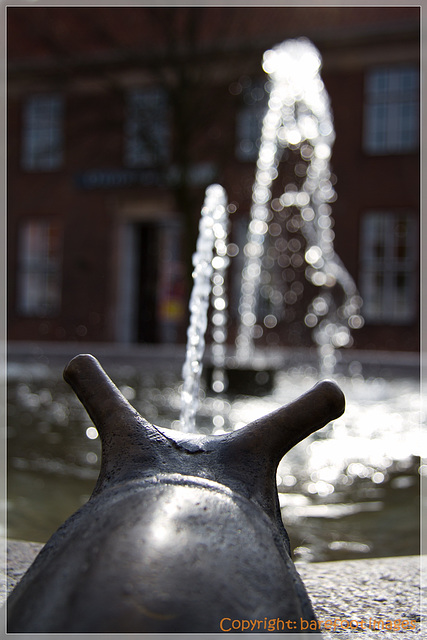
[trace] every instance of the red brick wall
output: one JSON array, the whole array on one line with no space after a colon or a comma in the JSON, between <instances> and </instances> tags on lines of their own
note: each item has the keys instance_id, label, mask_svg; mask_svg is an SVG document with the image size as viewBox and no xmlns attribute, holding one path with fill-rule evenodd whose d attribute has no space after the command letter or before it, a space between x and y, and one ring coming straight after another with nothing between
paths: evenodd
<instances>
[{"instance_id":1,"label":"red brick wall","mask_svg":"<svg viewBox=\"0 0 427 640\"><path fill-rule=\"evenodd\" d=\"M10 339L87 340L115 340L115 309L117 290L117 200L124 197L144 199L164 195L164 190L145 188L83 190L76 185L76 174L89 169L123 168L123 134L124 94L117 81L126 66L126 56L141 55L144 61L164 43L158 29L150 21L146 8L8 8L10 81L8 116L8 262L9 276L8 307ZM364 71L370 60L387 59L398 45L407 54L418 47L414 31L405 27L418 18L419 10L415 7L243 8L237 10L211 7L201 32L207 49L223 37L215 84L204 107L205 125L190 147L196 160L212 160L221 168L218 178L227 190L230 201L239 206L235 216L248 215L255 164L238 163L235 156L235 111L239 100L228 92L227 74L260 73L261 51L283 39L304 34L312 38L324 57L323 78L331 99L337 137L332 158L338 197L332 208L335 221L335 248L357 282L360 268L359 226L361 217L368 208L406 208L419 212L419 171L417 154L368 158L362 150L363 94ZM63 294L60 318L21 318L16 311L17 232L21 221L32 215L58 218L63 228ZM63 169L50 173L27 173L20 168L22 99L37 88L56 88L66 96L66 151ZM418 349L417 324L407 327L366 326L354 334L356 346L365 348ZM194 192L194 224L196 229L203 192ZM223 54L233 46L237 52Z\"/></svg>"}]
</instances>

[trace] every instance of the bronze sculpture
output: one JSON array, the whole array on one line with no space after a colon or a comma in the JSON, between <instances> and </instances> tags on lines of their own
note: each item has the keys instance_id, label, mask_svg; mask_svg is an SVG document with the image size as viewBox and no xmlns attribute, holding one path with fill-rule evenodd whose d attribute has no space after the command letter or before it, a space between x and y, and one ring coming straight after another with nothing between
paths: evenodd
<instances>
[{"instance_id":1,"label":"bronze sculpture","mask_svg":"<svg viewBox=\"0 0 427 640\"><path fill-rule=\"evenodd\" d=\"M80 354L65 369L64 376L85 406L102 439L102 461L99 477L90 500L72 516L53 535L8 599L8 632L29 633L172 633L238 631L266 632L268 620L284 621L278 631L290 632L317 628L311 603L291 559L289 540L282 523L276 485L276 469L282 457L291 447L344 412L344 395L333 381L322 382L295 401L235 432L214 436L187 434L156 427L145 421L127 401L92 356Z\"/></svg>"}]
</instances>

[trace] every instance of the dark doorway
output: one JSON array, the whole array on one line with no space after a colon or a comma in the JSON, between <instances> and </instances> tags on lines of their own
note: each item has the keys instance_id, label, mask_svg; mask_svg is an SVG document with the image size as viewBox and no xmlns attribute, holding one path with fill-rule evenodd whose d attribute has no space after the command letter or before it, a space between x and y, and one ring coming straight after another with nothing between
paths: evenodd
<instances>
[{"instance_id":1,"label":"dark doorway","mask_svg":"<svg viewBox=\"0 0 427 640\"><path fill-rule=\"evenodd\" d=\"M145 223L137 226L136 233L138 262L137 260L137 267L139 290L137 316L137 342L154 343L159 342L160 337L158 332L157 311L157 302L159 259L159 226L153 223Z\"/></svg>"}]
</instances>

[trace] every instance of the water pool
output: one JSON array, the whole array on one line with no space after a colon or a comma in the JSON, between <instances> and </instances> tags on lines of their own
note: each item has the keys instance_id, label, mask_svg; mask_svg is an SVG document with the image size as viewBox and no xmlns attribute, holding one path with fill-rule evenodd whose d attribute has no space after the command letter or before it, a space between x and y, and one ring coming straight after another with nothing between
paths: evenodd
<instances>
[{"instance_id":1,"label":"water pool","mask_svg":"<svg viewBox=\"0 0 427 640\"><path fill-rule=\"evenodd\" d=\"M351 376L335 376L346 396L347 406L344 415L292 449L280 463L277 479L282 516L290 536L295 558L313 561L419 554L419 474L423 472L420 460L427 448L420 426L422 420L419 381L417 375L387 379L379 376L363 377L361 368L356 366ZM60 367L43 364L22 364L14 362L8 367L8 537L44 542L69 515L88 499L96 480L100 461L100 443L96 431L82 406L63 380ZM199 430L219 432L240 426L294 399L318 381L316 371L309 365L276 372L273 390L261 397L228 394L218 397L204 389L198 419ZM117 364L104 367L125 396L146 419L161 426L177 428L180 410L181 377L178 370L149 371L141 366Z\"/></svg>"}]
</instances>

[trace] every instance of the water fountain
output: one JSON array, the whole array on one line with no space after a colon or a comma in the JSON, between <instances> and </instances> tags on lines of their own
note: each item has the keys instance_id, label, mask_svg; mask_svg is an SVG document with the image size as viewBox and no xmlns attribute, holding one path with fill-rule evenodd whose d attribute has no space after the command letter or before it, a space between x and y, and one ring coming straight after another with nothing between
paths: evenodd
<instances>
[{"instance_id":1,"label":"water fountain","mask_svg":"<svg viewBox=\"0 0 427 640\"><path fill-rule=\"evenodd\" d=\"M236 362L238 376L246 369L254 370L255 340L265 330L257 323L260 296L263 292L270 308L263 319L264 329L274 328L286 315L287 308L301 298L304 291L303 281L295 278L295 269L304 267L304 278L320 290L309 304L304 320L317 344L321 375L332 375L336 362L335 349L352 345L350 330L360 328L363 324L360 308L362 303L352 278L334 251L330 203L335 199L330 166L330 159L335 136L329 99L320 75L321 58L316 48L306 39L287 41L264 53L263 68L270 78L268 109L263 120L260 146L252 198L239 305L240 325L236 341ZM194 431L205 342L210 292L212 286L213 304L212 389L220 394L228 383L225 369L225 342L227 335L227 301L225 295L225 274L228 264L226 239L228 222L225 190L217 184L207 188L202 210L196 251L193 257L194 285L190 301L190 322L183 376L182 406L180 422L182 431ZM285 149L298 156L292 181L287 181L283 193L273 198L273 187ZM287 290L281 291L282 277L275 284L271 275L285 273L288 283ZM343 300L337 304L338 293L332 291L338 284L341 288ZM269 367L263 355L257 369Z\"/></svg>"},{"instance_id":2,"label":"water fountain","mask_svg":"<svg viewBox=\"0 0 427 640\"><path fill-rule=\"evenodd\" d=\"M358 328L362 322L359 312L360 301L352 281L334 253L330 228L330 203L334 197L328 162L333 136L329 121L318 120L316 125L317 112L314 108L317 102L309 103L306 93L303 100L293 101L299 107L290 115L285 99L279 111L270 108L264 122L263 141L261 145L260 158L264 158L266 165L258 166L257 178L254 187L254 202L251 213L250 232L245 252L247 260L242 297L243 324L238 347L242 362L247 362L248 356L254 351L253 340L256 336L256 302L257 296L255 287L250 297L252 285L262 282L263 258L266 254L267 234L269 230L272 237L277 237L279 222L269 218L271 214L287 210L297 212L288 217L288 222L297 216L298 222L294 221L305 241L303 260L305 264L304 272L308 280L321 289L320 293L312 302L305 317L305 325L316 330L315 339L325 363L324 370L330 370L334 363L334 350L339 347L348 345L349 329ZM104 423L113 430L105 439L105 446L114 448L122 463L117 465L104 461L99 481L93 495L94 500L88 508L84 507L78 516L70 519L69 524L71 545L86 538L90 543L90 553L83 557L94 559L94 548L93 542L98 536L86 536L86 528L76 536L73 532L73 528L92 508L97 509L100 490L109 483L121 485L123 473L126 481L136 485L139 481L141 456L145 456L147 463L146 474L151 473L151 467L156 455L154 449L160 444L165 457L160 451L157 460L160 475L165 472L162 466L168 457L177 465L177 475L182 474L183 468L178 456L186 460L192 458L195 466L190 468L192 479L187 489L199 498L203 491L195 487L194 476L197 469L196 458L201 460L202 472L200 485L207 489L210 479L203 481L203 475L206 471L202 458L212 460L213 456L215 436L202 437L196 434L185 435L154 427L139 417L133 408L128 406L123 396L113 389L111 382L95 367L89 376L83 369L94 366L86 356L79 360L68 369L69 379L74 379L73 386L82 398L96 424L102 427ZM189 332L189 342L184 372L191 374L191 384L183 389L183 398L188 406L183 411L181 419L181 430L194 430L194 422L197 393L201 370L201 358L204 346L204 335L207 322L205 312L208 304L211 276L214 284L214 314L221 311L214 322L215 327L220 328L216 336L218 341L215 364L219 367L223 360L226 334L225 327L225 316L220 314L226 311L227 304L223 289L224 279L224 269L227 263L226 248L227 224L225 216L226 210L226 200L223 188L213 184L207 191L205 204L202 212L201 229L208 230L207 235L203 233L198 244L194 262L195 272L201 279L196 279L192 297L191 320ZM313 496L325 499L329 494L334 492L334 484L348 485L351 478L368 479L379 485L384 482L390 471L392 454L398 461L397 469L400 473L392 478L396 488L405 489L411 479L408 474L402 475L402 470L410 470L407 462L414 454L416 446L412 440L408 441L406 449L402 452L402 442L403 434L407 437L407 420L403 426L395 423L395 451L389 456L384 456L383 437L383 430L378 428L377 439L376 456L366 464L366 446L361 447L364 463L353 460L348 465L349 456L344 464L338 444L340 436L347 428L346 423L334 424L331 429L336 432L333 437L325 439L320 435L310 440L310 455L323 455L325 462L322 469L315 468L308 477L308 492ZM242 424L236 423L232 434L226 434L215 441L220 443L216 460L220 475L229 466L223 462L238 459L242 451L245 457L249 453L250 464L245 468L252 480L252 448L256 451L265 444L265 431L254 439L255 427L250 425L245 437L241 428ZM293 469L301 469L300 451L294 451L295 457L287 462L279 473L278 483L280 492L278 504L296 517L302 509L305 518L310 517L310 508L324 507L324 504L312 504L301 500L304 496L292 490L298 482ZM307 167L303 175L301 168L302 185L297 188L288 188L280 197L273 199L272 186L278 167L278 163L284 149L298 150ZM178 494L185 484L172 473L163 486L156 477L153 485L159 495L166 496L165 504L166 522L174 523L177 512L176 505L182 505L178 500L169 500L165 487L171 494ZM159 517L159 527L153 530L154 543L161 549L162 554L176 551L173 541L167 539L168 531L164 526L165 520ZM249 422L255 418L254 425L266 424L275 419L270 416L266 421L258 420L254 412L254 404L249 401L245 403L245 412L237 402L234 408L239 415L238 421ZM132 449L131 455L121 459L126 447L122 447L123 441L115 443L117 419L123 427L123 440L131 439L141 445L141 452L136 452ZM323 391L313 400L313 396L298 405L306 421L308 413L316 418L316 411L327 395ZM345 296L345 303L333 309L329 294L336 284L340 284ZM317 90L321 89L313 60L307 55L305 63L310 79L317 78ZM57 551L53 542L41 561L48 560L48 569L57 565L52 559ZM276 119L274 133L268 142L264 134L268 123L273 122L273 114ZM273 74L275 53L266 54L265 68ZM84 565L71 559L66 561L70 571L78 571ZM275 487L275 468L272 472L268 464L268 488ZM35 583L35 592L38 597L45 588L45 581L40 585L36 574ZM366 440L372 438L372 430L365 424L360 427ZM281 452L276 451L276 433L270 443L273 453L273 457L279 459ZM283 397L276 393L270 400L270 405L283 404ZM47 608L46 618L49 623L53 620L49 608L51 601L50 596L46 596ZM271 303L279 306L277 291L272 288L270 298ZM333 503L332 510L349 513L343 508L351 505ZM149 503L156 521L158 503L155 499ZM203 516L200 508L196 518L190 513L190 527ZM178 570L176 582L176 592L181 595L181 575ZM275 103L273 97L281 98L280 91L274 94L274 82L270 98L271 108ZM296 289L289 288L282 297L286 302L291 303L290 296L286 299L286 292L298 295ZM112 586L118 581L102 578L100 584ZM383 505L379 499L376 503L368 502L371 510L373 504L379 512ZM221 391L224 381L218 376L214 381L218 382L216 390ZM111 564L109 557L103 568L107 576ZM298 127L303 122L306 126L304 139ZM107 488L108 496L116 500L115 485L112 492ZM241 443L248 438L241 449L234 450L234 443ZM280 523L280 512L276 504L275 511L276 521ZM217 601L209 592L209 598L204 604L210 604ZM265 460L258 461L258 467L262 470L266 469ZM119 550L127 554L129 550L126 542ZM20 604L17 605L17 620L21 623ZM275 316L271 313L271 318L264 326L273 325ZM317 97L320 104L325 97L321 90ZM269 497L263 505L270 509L272 504ZM268 574L268 600L270 596L271 580ZM294 128L286 129L284 122L295 124ZM307 54L297 47L301 60ZM225 509L222 513L225 528L227 513ZM265 415L264 407L258 406L256 410ZM199 507L200 503L193 500L191 508ZM256 486L255 497L259 500L261 495ZM241 590L247 586L238 582L237 589ZM215 568L217 564L217 557L211 554ZM101 376L103 385L97 383L91 386L91 382L97 382ZM53 594L60 595L62 589L54 589ZM271 171L265 170L272 158ZM109 528L101 526L102 536ZM79 618L71 614L72 624ZM183 561L185 567L185 558L178 555L179 562ZM353 440L361 439L360 434L356 433ZM202 612L207 611L207 606L197 609ZM145 440L144 430L148 435L148 446ZM132 519L135 513L133 506L130 510ZM289 245L294 238L284 239ZM103 599L101 609L105 612L105 603ZM282 431L282 425L277 423L278 431ZM335 544L347 544L346 539ZM130 592L125 590L125 602ZM369 546L358 542L360 548ZM86 599L82 604L87 612ZM97 393L99 397L95 404L94 397ZM123 544L119 535L117 544ZM234 526L233 533L241 530ZM243 545L243 550L247 549L251 545ZM281 266L279 259L283 253L278 256L277 263ZM133 423L134 433L129 432ZM91 527L98 518L91 520ZM138 529L137 542L141 539ZM279 487L286 487L286 491L281 491ZM356 513L357 509L352 508L351 513ZM363 510L363 505L354 505ZM290 382L296 382L294 375ZM350 454L354 456L354 446ZM105 512L109 518L109 508ZM246 421L249 412L252 416ZM240 470L237 474L240 483ZM133 500L133 487L130 491ZM311 410L304 409L307 404ZM411 411L416 414L416 407ZM152 522L146 523L150 528ZM102 588L99 593L105 594ZM293 232L287 227L289 234ZM118 412L110 411L118 408ZM65 587L69 587L68 579ZM145 489L151 490L151 485ZM209 486L209 492L214 488ZM228 564L224 561L222 567ZM283 597L278 600L283 603ZM326 122L322 129L321 124ZM239 546L234 544L233 549ZM244 459L243 466L247 464ZM53 554L49 559L49 553Z\"/></svg>"},{"instance_id":3,"label":"water fountain","mask_svg":"<svg viewBox=\"0 0 427 640\"><path fill-rule=\"evenodd\" d=\"M304 267L305 279L320 289L310 304L304 319L305 325L313 330L313 338L318 346L322 373L332 373L336 360L334 353L337 348L351 345L350 330L360 328L364 324L360 312L361 301L353 280L334 251L330 204L335 198L329 161L335 136L329 99L319 73L321 58L316 48L306 39L286 41L264 54L263 68L270 78L268 109L263 121L259 154L253 191L247 242L244 249L245 263L242 275L241 297L239 309L241 322L236 342L237 365L245 367L254 359L255 340L266 329L273 328L285 317L287 308L302 298L304 283L294 277L296 268ZM279 166L285 150L297 157L293 178L287 182L283 193L273 196L274 182L279 174ZM263 281L270 309L263 319L264 329L258 323L258 308ZM272 283L271 273L287 270L287 289L283 291ZM339 306L332 291L337 284L342 288L343 300Z\"/></svg>"},{"instance_id":4,"label":"water fountain","mask_svg":"<svg viewBox=\"0 0 427 640\"><path fill-rule=\"evenodd\" d=\"M185 432L194 432L196 415L199 402L199 391L205 345L205 336L208 320L208 312L211 290L214 313L212 320L215 326L214 334L213 363L214 367L212 378L214 392L220 392L224 390L225 343L227 335L227 303L225 291L225 273L228 265L227 250L228 214L225 190L219 185L211 185L206 190L205 201L202 209L196 250L193 256L193 273L194 283L189 304L190 314L187 342L186 356L183 368L183 385L181 397L181 430Z\"/></svg>"},{"instance_id":5,"label":"water fountain","mask_svg":"<svg viewBox=\"0 0 427 640\"><path fill-rule=\"evenodd\" d=\"M240 377L243 370L253 369L255 356L255 339L265 331L257 322L260 297L264 288L270 308L263 319L265 329L274 328L286 315L287 308L302 297L304 285L301 280L288 281L295 278L294 269L304 267L304 278L319 289L308 307L304 320L317 344L321 375L332 375L336 362L335 349L352 345L350 330L360 328L363 324L360 308L362 303L354 281L334 251L330 202L336 197L332 182L330 159L335 136L329 99L319 72L321 64L320 54L310 41L304 38L285 42L264 54L263 68L270 78L268 109L264 117L252 199L239 306L240 325L236 341L236 364ZM213 306L212 389L220 394L228 384L225 369L225 343L227 335L227 303L225 291L225 275L228 264L227 247L228 218L226 193L220 185L211 185L207 190L201 214L196 252L193 257L194 283L190 301L190 322L183 374L182 406L180 422L182 431L194 431L205 345L210 292L212 287ZM288 181L282 194L273 199L273 185L279 174L279 166L286 149L299 156L292 181ZM285 272L288 286L284 293L270 275L275 272ZM343 299L339 305L333 291L338 284L341 288ZM261 367L268 368L264 357Z\"/></svg>"}]
</instances>

